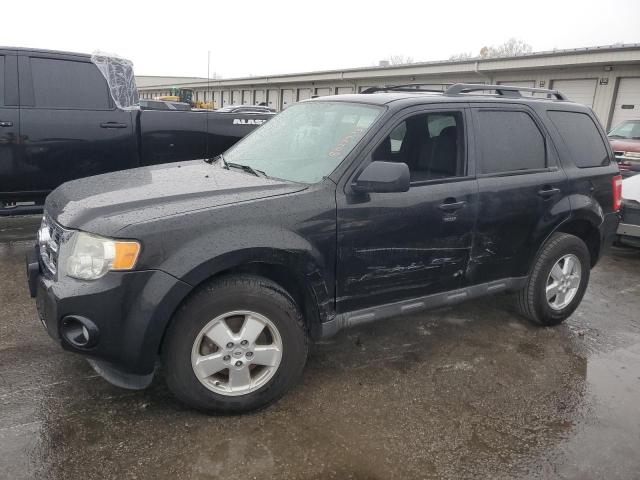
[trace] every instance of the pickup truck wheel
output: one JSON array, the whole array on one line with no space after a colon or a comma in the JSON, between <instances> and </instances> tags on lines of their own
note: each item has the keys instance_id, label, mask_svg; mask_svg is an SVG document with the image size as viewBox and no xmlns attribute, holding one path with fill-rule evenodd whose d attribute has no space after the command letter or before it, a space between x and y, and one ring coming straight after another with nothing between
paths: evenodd
<instances>
[{"instance_id":1,"label":"pickup truck wheel","mask_svg":"<svg viewBox=\"0 0 640 480\"><path fill-rule=\"evenodd\" d=\"M307 356L307 338L302 317L296 303L279 285L265 278L248 275L224 277L208 284L187 300L176 314L167 332L162 351L162 361L168 386L177 398L189 405L204 411L224 413L239 413L265 407L282 396L300 378Z\"/></svg>"},{"instance_id":2,"label":"pickup truck wheel","mask_svg":"<svg viewBox=\"0 0 640 480\"><path fill-rule=\"evenodd\" d=\"M542 249L535 261L534 266L525 286L517 295L517 308L521 314L536 324L547 326L557 325L570 316L579 305L587 288L590 272L590 254L584 242L576 236L563 233L557 233L552 235Z\"/></svg>"}]
</instances>

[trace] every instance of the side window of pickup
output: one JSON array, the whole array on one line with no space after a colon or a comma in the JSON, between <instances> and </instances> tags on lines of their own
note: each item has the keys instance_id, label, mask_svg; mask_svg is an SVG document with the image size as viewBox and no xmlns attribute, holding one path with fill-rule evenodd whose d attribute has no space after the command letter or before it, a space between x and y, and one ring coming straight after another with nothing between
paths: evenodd
<instances>
[{"instance_id":1,"label":"side window of pickup","mask_svg":"<svg viewBox=\"0 0 640 480\"><path fill-rule=\"evenodd\" d=\"M31 66L35 108L58 109L106 110L112 109L109 99L109 94L106 81L94 64L86 62L31 57Z\"/></svg>"},{"instance_id":2,"label":"side window of pickup","mask_svg":"<svg viewBox=\"0 0 640 480\"><path fill-rule=\"evenodd\" d=\"M529 170L537 170L546 168L547 162L545 140L543 135L535 122L529 114L523 111L513 110L499 110L487 109L478 111L476 141L479 147L480 158L478 169L478 174L496 174Z\"/></svg>"},{"instance_id":3,"label":"side window of pickup","mask_svg":"<svg viewBox=\"0 0 640 480\"><path fill-rule=\"evenodd\" d=\"M377 160L406 163L409 167L412 182L417 182L465 176L464 135L462 112L435 112L418 114L407 118L398 124L373 152L372 159Z\"/></svg>"}]
</instances>

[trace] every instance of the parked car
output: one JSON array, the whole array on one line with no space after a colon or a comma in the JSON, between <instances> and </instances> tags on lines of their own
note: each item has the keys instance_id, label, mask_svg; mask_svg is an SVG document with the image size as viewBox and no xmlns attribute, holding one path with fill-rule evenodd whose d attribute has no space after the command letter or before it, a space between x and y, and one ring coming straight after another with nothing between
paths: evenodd
<instances>
[{"instance_id":1,"label":"parked car","mask_svg":"<svg viewBox=\"0 0 640 480\"><path fill-rule=\"evenodd\" d=\"M254 106L248 105L238 105L234 106L228 106L220 108L214 111L221 113L271 113L275 112L275 110L265 106L255 105Z\"/></svg>"},{"instance_id":2,"label":"parked car","mask_svg":"<svg viewBox=\"0 0 640 480\"><path fill-rule=\"evenodd\" d=\"M159 110L182 111L191 111L192 109L190 105L186 103L178 102L173 102L161 100L144 99L140 99L139 103L141 110Z\"/></svg>"},{"instance_id":3,"label":"parked car","mask_svg":"<svg viewBox=\"0 0 640 480\"><path fill-rule=\"evenodd\" d=\"M0 216L39 211L47 193L66 181L92 175L146 165L214 156L225 150L260 124L274 115L270 113L251 114L206 112L141 110L132 106L120 108L113 98L123 88L128 88L137 101L137 92L130 63L120 62L119 75L131 78L131 84L117 87L117 92L110 88L105 77L89 55L49 51L0 47L0 109ZM170 110L180 103L166 104Z\"/></svg>"},{"instance_id":4,"label":"parked car","mask_svg":"<svg viewBox=\"0 0 640 480\"><path fill-rule=\"evenodd\" d=\"M625 178L622 182L622 202L621 221L618 228L618 240L621 244L640 248L640 174L629 178Z\"/></svg>"},{"instance_id":5,"label":"parked car","mask_svg":"<svg viewBox=\"0 0 640 480\"><path fill-rule=\"evenodd\" d=\"M640 119L638 120L631 120L625 121L616 126L608 135L610 142L623 177L631 176L640 173Z\"/></svg>"},{"instance_id":6,"label":"parked car","mask_svg":"<svg viewBox=\"0 0 640 480\"><path fill-rule=\"evenodd\" d=\"M45 328L66 349L87 356L94 368L115 385L141 389L150 383L159 358L170 390L185 403L204 411L241 412L263 407L279 398L301 377L310 342L336 334L340 329L499 292L514 292L520 313L539 326L557 325L573 313L585 293L591 269L614 239L619 219L621 178L605 133L590 108L568 101L557 91L540 90L556 100L520 96L518 87L457 84L438 95L390 87L376 93L324 97L295 104L211 162L194 161L146 167L68 182L48 196L37 245L27 262L29 284Z\"/></svg>"}]
</instances>

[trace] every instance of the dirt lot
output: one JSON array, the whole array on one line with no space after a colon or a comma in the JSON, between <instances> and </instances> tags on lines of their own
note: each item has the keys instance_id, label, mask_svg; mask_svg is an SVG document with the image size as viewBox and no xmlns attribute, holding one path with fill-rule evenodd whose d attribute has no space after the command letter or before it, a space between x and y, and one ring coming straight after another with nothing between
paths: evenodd
<instances>
[{"instance_id":1,"label":"dirt lot","mask_svg":"<svg viewBox=\"0 0 640 480\"><path fill-rule=\"evenodd\" d=\"M639 478L640 466L640 251L614 250L593 270L591 283L581 307L566 324L555 328L534 328L513 313L507 296L492 297L450 308L353 329L314 347L301 384L277 404L260 413L233 417L206 416L187 409L173 399L159 376L149 390L136 392L114 388L97 376L83 358L64 351L50 339L37 319L34 303L27 294L23 257L32 240L38 219L4 219L0 219L0 478L101 478L286 479L541 478Z\"/></svg>"}]
</instances>

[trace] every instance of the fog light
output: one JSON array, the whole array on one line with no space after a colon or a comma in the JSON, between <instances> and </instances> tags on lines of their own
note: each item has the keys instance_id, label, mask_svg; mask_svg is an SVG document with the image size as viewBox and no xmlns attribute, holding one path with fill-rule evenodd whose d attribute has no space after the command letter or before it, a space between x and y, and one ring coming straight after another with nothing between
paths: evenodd
<instances>
[{"instance_id":1,"label":"fog light","mask_svg":"<svg viewBox=\"0 0 640 480\"><path fill-rule=\"evenodd\" d=\"M84 317L74 315L63 317L61 329L61 334L65 341L74 347L79 348L90 348L94 346L98 343L99 335L98 327L90 320Z\"/></svg>"}]
</instances>

